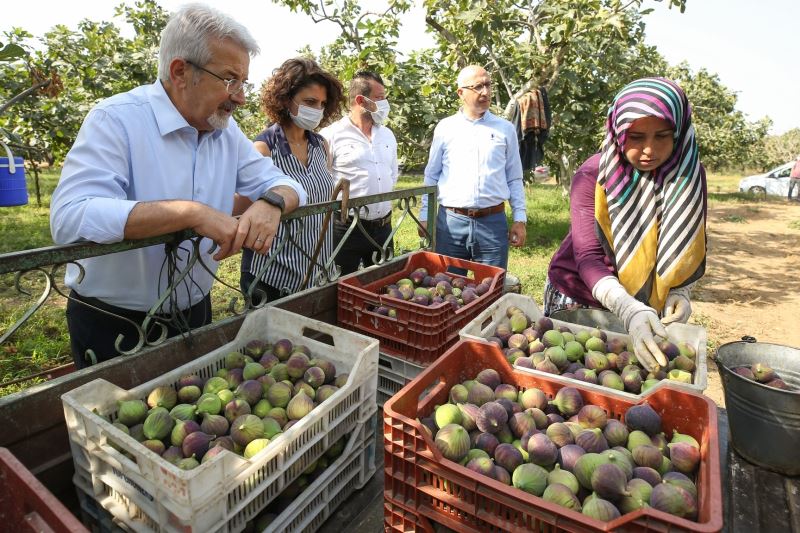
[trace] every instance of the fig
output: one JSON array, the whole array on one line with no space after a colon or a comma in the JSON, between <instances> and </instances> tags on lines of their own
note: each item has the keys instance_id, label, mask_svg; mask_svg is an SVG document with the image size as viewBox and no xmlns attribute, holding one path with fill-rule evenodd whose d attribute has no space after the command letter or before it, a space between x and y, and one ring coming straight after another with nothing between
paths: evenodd
<instances>
[{"instance_id":1,"label":"fig","mask_svg":"<svg viewBox=\"0 0 800 533\"><path fill-rule=\"evenodd\" d=\"M508 420L508 425L515 437L520 438L527 433L537 428L537 424L532 414L528 412L520 412L512 415ZM539 411L543 417L546 417L543 412Z\"/></svg>"},{"instance_id":2,"label":"fig","mask_svg":"<svg viewBox=\"0 0 800 533\"><path fill-rule=\"evenodd\" d=\"M286 361L289 357L293 351L294 347L292 342L288 339L283 338L276 341L273 345L272 349L272 353L282 362Z\"/></svg>"},{"instance_id":3,"label":"fig","mask_svg":"<svg viewBox=\"0 0 800 533\"><path fill-rule=\"evenodd\" d=\"M622 423L615 419L610 419L603 430L603 434L609 446L613 447L616 446L623 446L627 443L629 436L629 432L626 426Z\"/></svg>"},{"instance_id":4,"label":"fig","mask_svg":"<svg viewBox=\"0 0 800 533\"><path fill-rule=\"evenodd\" d=\"M597 428L582 430L575 438L575 443L590 453L598 453L607 450L609 447L607 442L601 430Z\"/></svg>"},{"instance_id":5,"label":"fig","mask_svg":"<svg viewBox=\"0 0 800 533\"><path fill-rule=\"evenodd\" d=\"M761 383L766 383L775 379L778 378L773 369L765 364L759 362L751 365L751 369L754 376L755 380Z\"/></svg>"},{"instance_id":6,"label":"fig","mask_svg":"<svg viewBox=\"0 0 800 533\"><path fill-rule=\"evenodd\" d=\"M263 388L260 382L253 380L247 380L238 385L234 393L235 398L243 400L251 406L255 405L261 398L263 394Z\"/></svg>"},{"instance_id":7,"label":"fig","mask_svg":"<svg viewBox=\"0 0 800 533\"><path fill-rule=\"evenodd\" d=\"M516 387L512 385L508 384L501 384L495 388L494 393L495 399L499 399L503 398L507 399L512 402L515 402L518 398L518 392Z\"/></svg>"},{"instance_id":8,"label":"fig","mask_svg":"<svg viewBox=\"0 0 800 533\"><path fill-rule=\"evenodd\" d=\"M181 447L184 456L188 458L193 457L197 460L200 461L208 450L210 442L214 440L214 436L205 433L201 431L196 431L187 435L183 440Z\"/></svg>"},{"instance_id":9,"label":"fig","mask_svg":"<svg viewBox=\"0 0 800 533\"><path fill-rule=\"evenodd\" d=\"M510 316L510 325L512 332L516 335L520 335L525 338L525 345L527 348L527 337L521 335L524 330L528 328L529 322L526 316L522 312L518 312ZM511 345L511 339L509 339L509 345Z\"/></svg>"},{"instance_id":10,"label":"fig","mask_svg":"<svg viewBox=\"0 0 800 533\"><path fill-rule=\"evenodd\" d=\"M623 379L617 374L612 371L607 371L599 380L599 384L607 388L621 391L625 390Z\"/></svg>"},{"instance_id":11,"label":"fig","mask_svg":"<svg viewBox=\"0 0 800 533\"><path fill-rule=\"evenodd\" d=\"M511 486L512 484L511 474L505 469L499 465L495 465L493 472L492 477L501 483Z\"/></svg>"},{"instance_id":12,"label":"fig","mask_svg":"<svg viewBox=\"0 0 800 533\"><path fill-rule=\"evenodd\" d=\"M243 380L255 380L261 376L266 374L266 370L264 366L257 362L247 363L242 371L242 376Z\"/></svg>"},{"instance_id":13,"label":"fig","mask_svg":"<svg viewBox=\"0 0 800 533\"><path fill-rule=\"evenodd\" d=\"M667 446L667 441L665 436L663 433L659 433L651 437L651 441L652 445L659 449L660 453L665 456L669 457L669 449Z\"/></svg>"},{"instance_id":14,"label":"fig","mask_svg":"<svg viewBox=\"0 0 800 533\"><path fill-rule=\"evenodd\" d=\"M577 460L574 464L572 472L576 477L581 486L588 490L592 490L591 478L592 480L592 475L597 467L608 462L607 457L596 453L585 453L577 459Z\"/></svg>"},{"instance_id":15,"label":"fig","mask_svg":"<svg viewBox=\"0 0 800 533\"><path fill-rule=\"evenodd\" d=\"M572 416L578 413L583 406L583 399L580 393L577 389L570 387L564 387L558 391L554 399L548 403L557 407L560 413L565 416Z\"/></svg>"},{"instance_id":16,"label":"fig","mask_svg":"<svg viewBox=\"0 0 800 533\"><path fill-rule=\"evenodd\" d=\"M508 412L500 403L492 401L485 404L480 407L476 422L478 428L481 432L496 433L500 430L501 426L507 422L508 418ZM477 385L472 389L474 390L481 385Z\"/></svg>"},{"instance_id":17,"label":"fig","mask_svg":"<svg viewBox=\"0 0 800 533\"><path fill-rule=\"evenodd\" d=\"M680 351L677 345L667 340L663 340L658 343L658 347L667 358L670 362L680 355Z\"/></svg>"},{"instance_id":18,"label":"fig","mask_svg":"<svg viewBox=\"0 0 800 533\"><path fill-rule=\"evenodd\" d=\"M147 404L150 408L159 407L163 407L168 410L172 409L177 403L177 393L171 386L160 386L151 391L147 398Z\"/></svg>"},{"instance_id":19,"label":"fig","mask_svg":"<svg viewBox=\"0 0 800 533\"><path fill-rule=\"evenodd\" d=\"M746 366L741 366L732 369L735 373L749 380L755 381L755 376L750 368Z\"/></svg>"},{"instance_id":20,"label":"fig","mask_svg":"<svg viewBox=\"0 0 800 533\"><path fill-rule=\"evenodd\" d=\"M621 516L619 510L610 502L599 497L590 497L583 503L582 514L601 521L609 521Z\"/></svg>"},{"instance_id":21,"label":"fig","mask_svg":"<svg viewBox=\"0 0 800 533\"><path fill-rule=\"evenodd\" d=\"M165 450L162 454L162 458L173 465L177 465L178 462L184 458L181 448L175 446L171 446Z\"/></svg>"},{"instance_id":22,"label":"fig","mask_svg":"<svg viewBox=\"0 0 800 533\"><path fill-rule=\"evenodd\" d=\"M697 488L690 478L683 474L678 472L666 472L662 478L664 483L668 483L682 488L691 494L696 500L697 496Z\"/></svg>"},{"instance_id":23,"label":"fig","mask_svg":"<svg viewBox=\"0 0 800 533\"><path fill-rule=\"evenodd\" d=\"M234 399L234 400L225 405L223 412L224 417L230 422L243 415L251 413L250 405L246 401L239 399Z\"/></svg>"},{"instance_id":24,"label":"fig","mask_svg":"<svg viewBox=\"0 0 800 533\"><path fill-rule=\"evenodd\" d=\"M544 353L545 357L559 370L564 369L569 365L569 360L565 351L562 347L558 346L554 346L546 349Z\"/></svg>"},{"instance_id":25,"label":"fig","mask_svg":"<svg viewBox=\"0 0 800 533\"><path fill-rule=\"evenodd\" d=\"M159 440L146 440L142 442L145 447L157 454L161 455L165 452L166 448L165 444Z\"/></svg>"},{"instance_id":26,"label":"fig","mask_svg":"<svg viewBox=\"0 0 800 533\"><path fill-rule=\"evenodd\" d=\"M513 443L514 437L510 429L507 424L503 424L495 434L498 439L500 443Z\"/></svg>"},{"instance_id":27,"label":"fig","mask_svg":"<svg viewBox=\"0 0 800 533\"><path fill-rule=\"evenodd\" d=\"M660 383L660 380L654 379L649 379L642 382L641 390L641 394Z\"/></svg>"},{"instance_id":28,"label":"fig","mask_svg":"<svg viewBox=\"0 0 800 533\"><path fill-rule=\"evenodd\" d=\"M607 353L609 351L606 344L605 339L599 336L592 335L585 343L584 345L587 351L591 351L603 354Z\"/></svg>"},{"instance_id":29,"label":"fig","mask_svg":"<svg viewBox=\"0 0 800 533\"><path fill-rule=\"evenodd\" d=\"M531 435L527 442L527 451L529 455L529 461L540 466L549 467L555 463L558 457L558 448L546 434L542 433Z\"/></svg>"},{"instance_id":30,"label":"fig","mask_svg":"<svg viewBox=\"0 0 800 533\"><path fill-rule=\"evenodd\" d=\"M479 414L479 408L473 404L461 403L457 406L460 412L460 424L468 431L476 430L477 426L476 420Z\"/></svg>"},{"instance_id":31,"label":"fig","mask_svg":"<svg viewBox=\"0 0 800 533\"><path fill-rule=\"evenodd\" d=\"M462 459L461 464L465 466L472 460L478 458L487 458L491 459L488 453L481 449L473 448L469 450L466 456ZM488 474L491 478L491 473Z\"/></svg>"},{"instance_id":32,"label":"fig","mask_svg":"<svg viewBox=\"0 0 800 533\"><path fill-rule=\"evenodd\" d=\"M670 452L670 460L675 470L681 473L688 474L694 473L697 468L700 461L700 452L698 448L687 442L678 442L668 444Z\"/></svg>"},{"instance_id":33,"label":"fig","mask_svg":"<svg viewBox=\"0 0 800 533\"><path fill-rule=\"evenodd\" d=\"M563 348L565 345L565 341L563 336L561 332L556 330L552 329L548 331L545 331L541 338L542 341L546 348L547 347L558 346Z\"/></svg>"},{"instance_id":34,"label":"fig","mask_svg":"<svg viewBox=\"0 0 800 533\"><path fill-rule=\"evenodd\" d=\"M658 470L662 467L663 456L657 447L650 445L640 445L633 449L632 453L634 461L637 466L649 467Z\"/></svg>"},{"instance_id":35,"label":"fig","mask_svg":"<svg viewBox=\"0 0 800 533\"><path fill-rule=\"evenodd\" d=\"M764 384L770 387L783 390L794 390L780 378L776 378L764 383Z\"/></svg>"},{"instance_id":36,"label":"fig","mask_svg":"<svg viewBox=\"0 0 800 533\"><path fill-rule=\"evenodd\" d=\"M678 369L672 369L667 374L667 379L683 383L692 384L692 374Z\"/></svg>"},{"instance_id":37,"label":"fig","mask_svg":"<svg viewBox=\"0 0 800 533\"><path fill-rule=\"evenodd\" d=\"M193 385L182 387L178 390L177 395L178 401L187 404L196 402L202 394L200 387Z\"/></svg>"},{"instance_id":38,"label":"fig","mask_svg":"<svg viewBox=\"0 0 800 533\"><path fill-rule=\"evenodd\" d=\"M243 369L236 368L229 371L225 377L228 389L234 389L240 384L244 381L243 373Z\"/></svg>"},{"instance_id":39,"label":"fig","mask_svg":"<svg viewBox=\"0 0 800 533\"><path fill-rule=\"evenodd\" d=\"M624 390L630 392L634 394L639 394L642 390L642 383L643 383L641 374L637 371L633 371L622 374L622 381Z\"/></svg>"},{"instance_id":40,"label":"fig","mask_svg":"<svg viewBox=\"0 0 800 533\"><path fill-rule=\"evenodd\" d=\"M251 413L261 418L267 417L269 412L272 408L272 406L267 399L260 399L256 404L251 407Z\"/></svg>"},{"instance_id":41,"label":"fig","mask_svg":"<svg viewBox=\"0 0 800 533\"><path fill-rule=\"evenodd\" d=\"M590 350L585 354L584 360L586 368L594 370L598 372L609 369L610 368L610 364L605 354L599 351Z\"/></svg>"},{"instance_id":42,"label":"fig","mask_svg":"<svg viewBox=\"0 0 800 533\"><path fill-rule=\"evenodd\" d=\"M499 374L496 370L492 369L484 369L477 375L475 379L477 382L487 386L493 391L501 384L501 379Z\"/></svg>"},{"instance_id":43,"label":"fig","mask_svg":"<svg viewBox=\"0 0 800 533\"><path fill-rule=\"evenodd\" d=\"M434 418L437 428L442 428L449 424L456 424L461 425L463 417L461 411L458 406L450 403L448 403L438 407L434 414Z\"/></svg>"},{"instance_id":44,"label":"fig","mask_svg":"<svg viewBox=\"0 0 800 533\"><path fill-rule=\"evenodd\" d=\"M527 463L518 466L512 473L511 480L514 487L536 496L542 496L547 486L548 472L543 468L535 464Z\"/></svg>"},{"instance_id":45,"label":"fig","mask_svg":"<svg viewBox=\"0 0 800 533\"><path fill-rule=\"evenodd\" d=\"M579 341L573 340L565 343L563 350L566 356L567 360L573 363L579 361L583 358L584 352L583 346Z\"/></svg>"},{"instance_id":46,"label":"fig","mask_svg":"<svg viewBox=\"0 0 800 533\"><path fill-rule=\"evenodd\" d=\"M289 420L300 420L313 410L315 406L313 401L306 393L301 391L290 400L286 408L286 413Z\"/></svg>"},{"instance_id":47,"label":"fig","mask_svg":"<svg viewBox=\"0 0 800 533\"><path fill-rule=\"evenodd\" d=\"M232 451L219 445L215 445L213 440L209 445L208 451L204 454L202 460L200 461L202 465L210 461L215 457L220 454L224 451Z\"/></svg>"},{"instance_id":48,"label":"fig","mask_svg":"<svg viewBox=\"0 0 800 533\"><path fill-rule=\"evenodd\" d=\"M666 457L662 455L662 461L660 466L656 469L662 477L669 472L673 471L673 466L670 460Z\"/></svg>"},{"instance_id":49,"label":"fig","mask_svg":"<svg viewBox=\"0 0 800 533\"><path fill-rule=\"evenodd\" d=\"M434 441L437 448L444 457L455 462L459 462L468 452L470 448L470 440L469 435L463 427L455 424L449 424L438 430Z\"/></svg>"},{"instance_id":50,"label":"fig","mask_svg":"<svg viewBox=\"0 0 800 533\"><path fill-rule=\"evenodd\" d=\"M588 383L596 384L598 383L597 374L595 370L586 368L582 368L575 372L575 379Z\"/></svg>"},{"instance_id":51,"label":"fig","mask_svg":"<svg viewBox=\"0 0 800 533\"><path fill-rule=\"evenodd\" d=\"M684 489L675 485L668 483L662 483L653 488L650 499L650 505L655 509L683 518L695 519L697 515L697 503L694 497Z\"/></svg>"},{"instance_id":52,"label":"fig","mask_svg":"<svg viewBox=\"0 0 800 533\"><path fill-rule=\"evenodd\" d=\"M625 414L625 424L632 430L641 430L651 436L661 432L661 418L649 404L641 404L630 407Z\"/></svg>"},{"instance_id":53,"label":"fig","mask_svg":"<svg viewBox=\"0 0 800 533\"><path fill-rule=\"evenodd\" d=\"M237 351L233 351L228 353L225 358L224 367L229 370L237 368L244 368L245 364L245 355Z\"/></svg>"},{"instance_id":54,"label":"fig","mask_svg":"<svg viewBox=\"0 0 800 533\"><path fill-rule=\"evenodd\" d=\"M557 461L561 468L570 472L574 472L574 467L579 458L586 453L582 448L574 444L569 444L560 448L558 452L558 457Z\"/></svg>"},{"instance_id":55,"label":"fig","mask_svg":"<svg viewBox=\"0 0 800 533\"><path fill-rule=\"evenodd\" d=\"M188 374L179 378L177 385L178 389L190 386L195 386L199 388L203 388L203 381L201 377L196 374Z\"/></svg>"},{"instance_id":56,"label":"fig","mask_svg":"<svg viewBox=\"0 0 800 533\"><path fill-rule=\"evenodd\" d=\"M143 432L143 424L141 423L130 427L129 429L130 433L128 434L138 442L142 442L147 439Z\"/></svg>"},{"instance_id":57,"label":"fig","mask_svg":"<svg viewBox=\"0 0 800 533\"><path fill-rule=\"evenodd\" d=\"M552 320L548 317L543 317L539 318L536 322L536 329L541 332L545 332L553 329L553 324Z\"/></svg>"},{"instance_id":58,"label":"fig","mask_svg":"<svg viewBox=\"0 0 800 533\"><path fill-rule=\"evenodd\" d=\"M207 393L216 395L220 390L228 389L229 385L226 379L219 377L215 376L210 378L206 382L203 387L203 393Z\"/></svg>"},{"instance_id":59,"label":"fig","mask_svg":"<svg viewBox=\"0 0 800 533\"><path fill-rule=\"evenodd\" d=\"M683 355L679 355L679 356L675 358L673 362L676 369L688 372L692 372L695 368L695 364L694 360L687 357Z\"/></svg>"},{"instance_id":60,"label":"fig","mask_svg":"<svg viewBox=\"0 0 800 533\"><path fill-rule=\"evenodd\" d=\"M244 447L253 440L264 436L264 426L262 420L256 416L251 414L245 414L232 421L230 429L230 435L236 445Z\"/></svg>"},{"instance_id":61,"label":"fig","mask_svg":"<svg viewBox=\"0 0 800 533\"><path fill-rule=\"evenodd\" d=\"M592 488L598 496L609 500L615 501L624 496L631 496L627 489L627 478L624 472L615 464L606 463L598 465L594 470L590 480Z\"/></svg>"},{"instance_id":62,"label":"fig","mask_svg":"<svg viewBox=\"0 0 800 533\"><path fill-rule=\"evenodd\" d=\"M450 389L449 398L450 403L457 404L463 403L467 403L468 394L468 390L464 385L460 384L456 384Z\"/></svg>"},{"instance_id":63,"label":"fig","mask_svg":"<svg viewBox=\"0 0 800 533\"><path fill-rule=\"evenodd\" d=\"M173 427L170 436L170 442L172 446L181 446L186 437L190 434L201 430L199 424L192 420L188 421L178 420Z\"/></svg>"},{"instance_id":64,"label":"fig","mask_svg":"<svg viewBox=\"0 0 800 533\"><path fill-rule=\"evenodd\" d=\"M143 422L147 416L147 405L142 400L119 401L117 416L118 421L128 427L136 425Z\"/></svg>"},{"instance_id":65,"label":"fig","mask_svg":"<svg viewBox=\"0 0 800 533\"><path fill-rule=\"evenodd\" d=\"M490 458L486 457L478 457L470 460L465 466L469 469L477 473L488 477L492 477L494 470L494 462Z\"/></svg>"},{"instance_id":66,"label":"fig","mask_svg":"<svg viewBox=\"0 0 800 533\"><path fill-rule=\"evenodd\" d=\"M581 506L579 501L574 492L570 490L570 488L560 483L550 483L545 489L542 495L543 499L572 510L580 512L581 510Z\"/></svg>"},{"instance_id":67,"label":"fig","mask_svg":"<svg viewBox=\"0 0 800 533\"><path fill-rule=\"evenodd\" d=\"M516 468L524 462L523 456L520 450L508 443L500 443L496 448L493 455L496 464L513 473Z\"/></svg>"},{"instance_id":68,"label":"fig","mask_svg":"<svg viewBox=\"0 0 800 533\"><path fill-rule=\"evenodd\" d=\"M171 432L174 426L175 422L166 410L159 410L148 415L143 424L143 435L149 440L164 440Z\"/></svg>"},{"instance_id":69,"label":"fig","mask_svg":"<svg viewBox=\"0 0 800 533\"><path fill-rule=\"evenodd\" d=\"M638 430L634 430L629 433L628 441L627 445L627 449L631 452L637 447L641 445L652 445L652 441L651 437L642 431Z\"/></svg>"},{"instance_id":70,"label":"fig","mask_svg":"<svg viewBox=\"0 0 800 533\"><path fill-rule=\"evenodd\" d=\"M182 470L191 470L198 467L200 464L198 460L193 457L188 457L178 461L176 464L177 467Z\"/></svg>"},{"instance_id":71,"label":"fig","mask_svg":"<svg viewBox=\"0 0 800 533\"><path fill-rule=\"evenodd\" d=\"M593 428L605 429L608 420L606 412L601 407L594 405L584 405L578 413L577 415L579 424L586 429L595 429Z\"/></svg>"},{"instance_id":72,"label":"fig","mask_svg":"<svg viewBox=\"0 0 800 533\"><path fill-rule=\"evenodd\" d=\"M485 403L494 401L494 396L493 389L482 383L476 381L468 391L467 402L475 405L479 407L483 406Z\"/></svg>"},{"instance_id":73,"label":"fig","mask_svg":"<svg viewBox=\"0 0 800 533\"><path fill-rule=\"evenodd\" d=\"M281 407L285 408L288 404L292 397L292 388L288 385L282 382L278 382L270 387L265 398L275 407Z\"/></svg>"},{"instance_id":74,"label":"fig","mask_svg":"<svg viewBox=\"0 0 800 533\"><path fill-rule=\"evenodd\" d=\"M223 416L204 413L200 428L203 432L219 437L225 435L229 429L229 421Z\"/></svg>"},{"instance_id":75,"label":"fig","mask_svg":"<svg viewBox=\"0 0 800 533\"><path fill-rule=\"evenodd\" d=\"M518 400L524 409L537 408L543 410L548 404L547 396L540 390L536 388L530 388L519 393Z\"/></svg>"},{"instance_id":76,"label":"fig","mask_svg":"<svg viewBox=\"0 0 800 533\"><path fill-rule=\"evenodd\" d=\"M561 469L557 463L548 475L548 480L547 478L548 485L556 484L561 484L567 487L573 494L577 494L580 489L580 486L576 477L569 471Z\"/></svg>"},{"instance_id":77,"label":"fig","mask_svg":"<svg viewBox=\"0 0 800 533\"><path fill-rule=\"evenodd\" d=\"M480 449L493 456L496 449L500 442L493 433L480 433L476 436L474 444L476 448Z\"/></svg>"},{"instance_id":78,"label":"fig","mask_svg":"<svg viewBox=\"0 0 800 533\"><path fill-rule=\"evenodd\" d=\"M282 427L279 422L279 421L274 418L270 417L264 417L262 420L264 437L269 439L273 439L274 437L282 432Z\"/></svg>"},{"instance_id":79,"label":"fig","mask_svg":"<svg viewBox=\"0 0 800 533\"><path fill-rule=\"evenodd\" d=\"M652 468L648 467L642 467L638 466L633 469L633 477L636 478L641 479L645 481L652 486L654 486L661 483L662 479L658 471Z\"/></svg>"},{"instance_id":80,"label":"fig","mask_svg":"<svg viewBox=\"0 0 800 533\"><path fill-rule=\"evenodd\" d=\"M288 368L287 364L281 362L276 364L270 369L269 374L276 382L280 382L285 381L289 379Z\"/></svg>"},{"instance_id":81,"label":"fig","mask_svg":"<svg viewBox=\"0 0 800 533\"><path fill-rule=\"evenodd\" d=\"M243 455L245 459L250 459L258 453L267 447L270 441L268 438L256 438L247 444L244 450Z\"/></svg>"},{"instance_id":82,"label":"fig","mask_svg":"<svg viewBox=\"0 0 800 533\"><path fill-rule=\"evenodd\" d=\"M574 438L572 433L567 425L563 423L552 423L546 429L546 435L552 440L554 444L560 448L569 444L574 444Z\"/></svg>"}]
</instances>

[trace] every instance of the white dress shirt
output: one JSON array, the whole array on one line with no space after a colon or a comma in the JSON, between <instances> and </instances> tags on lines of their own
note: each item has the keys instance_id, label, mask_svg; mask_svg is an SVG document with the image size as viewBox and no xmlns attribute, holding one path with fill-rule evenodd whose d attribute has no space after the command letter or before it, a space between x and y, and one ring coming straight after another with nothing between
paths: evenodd
<instances>
[{"instance_id":1,"label":"white dress shirt","mask_svg":"<svg viewBox=\"0 0 800 533\"><path fill-rule=\"evenodd\" d=\"M392 131L386 126L372 124L371 141L350 119L348 115L320 131L328 142L332 154L334 177L337 181L342 178L350 181L350 198L389 192L393 190L398 178L397 143ZM387 201L369 205L369 212L362 218L370 220L380 219L391 213L391 202Z\"/></svg>"},{"instance_id":2,"label":"white dress shirt","mask_svg":"<svg viewBox=\"0 0 800 533\"><path fill-rule=\"evenodd\" d=\"M190 200L200 202L226 213L232 213L235 191L254 201L268 189L280 185L289 186L297 192L302 206L306 200L305 191L295 181L288 178L268 159L257 152L232 119L228 128L198 135L173 105L160 81L102 101L88 114L65 161L60 180L51 200L51 232L55 243L62 244L83 240L105 243L121 242L130 211L139 201ZM67 266L65 284L84 296L94 297L112 305L134 310L148 311L168 286L164 246L160 245L81 260L86 276L79 282L79 268L71 264ZM211 289L214 278L198 264L177 290L177 307L184 309L199 302ZM207 252L214 244L208 239L203 239L200 248L204 262L214 273L218 265ZM184 269L192 244L187 241L180 245L187 250L180 253L179 269Z\"/></svg>"},{"instance_id":3,"label":"white dress shirt","mask_svg":"<svg viewBox=\"0 0 800 533\"><path fill-rule=\"evenodd\" d=\"M438 201L441 206L463 208L487 208L509 200L514 222L526 222L526 207L523 183L523 174L516 132L514 127L510 122L487 111L479 119L471 120L460 111L456 114L441 120L435 129L428 162L424 172L424 186L438 185ZM427 220L427 194L422 199L420 219Z\"/></svg>"}]
</instances>

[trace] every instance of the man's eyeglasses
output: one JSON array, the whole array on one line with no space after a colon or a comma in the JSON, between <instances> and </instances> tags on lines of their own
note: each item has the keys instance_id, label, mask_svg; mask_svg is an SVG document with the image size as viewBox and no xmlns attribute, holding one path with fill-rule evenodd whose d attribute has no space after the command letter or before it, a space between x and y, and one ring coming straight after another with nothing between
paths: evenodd
<instances>
[{"instance_id":1,"label":"man's eyeglasses","mask_svg":"<svg viewBox=\"0 0 800 533\"><path fill-rule=\"evenodd\" d=\"M186 60L186 63L215 77L224 83L226 87L226 91L231 95L235 95L242 91L246 94L248 94L253 90L254 86L252 83L242 81L234 78L226 79L207 69L191 61Z\"/></svg>"},{"instance_id":2,"label":"man's eyeglasses","mask_svg":"<svg viewBox=\"0 0 800 533\"><path fill-rule=\"evenodd\" d=\"M493 85L489 82L485 82L487 83L483 83L467 86L462 86L461 89L468 89L473 91L477 93L481 93L485 90L490 93Z\"/></svg>"}]
</instances>

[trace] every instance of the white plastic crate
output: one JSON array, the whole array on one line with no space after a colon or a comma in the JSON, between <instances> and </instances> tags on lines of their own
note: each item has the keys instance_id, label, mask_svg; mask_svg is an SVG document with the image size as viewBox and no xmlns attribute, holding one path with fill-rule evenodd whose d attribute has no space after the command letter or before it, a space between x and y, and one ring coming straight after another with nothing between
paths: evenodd
<instances>
[{"instance_id":1,"label":"white plastic crate","mask_svg":"<svg viewBox=\"0 0 800 533\"><path fill-rule=\"evenodd\" d=\"M292 501L275 519L266 532L301 532L309 533L317 530L330 516L354 491L363 487L376 472L375 462L376 444L375 434L377 418L374 412L353 430L341 455ZM76 487L81 509L87 515L88 525L95 533L113 533L117 531L156 531L159 525L132 501L101 481L94 485L84 472L76 471L73 481ZM243 511L231 519L227 525L227 531L242 531L253 517Z\"/></svg>"},{"instance_id":2,"label":"white plastic crate","mask_svg":"<svg viewBox=\"0 0 800 533\"><path fill-rule=\"evenodd\" d=\"M406 384L415 378L426 367L409 362L404 359L380 353L379 358L377 396L377 400L378 406L382 406L385 402L400 390Z\"/></svg>"},{"instance_id":3,"label":"white plastic crate","mask_svg":"<svg viewBox=\"0 0 800 533\"><path fill-rule=\"evenodd\" d=\"M350 433L376 409L378 361L378 342L374 339L273 307L266 307L248 314L234 341L158 378L127 391L102 380L95 380L62 396L75 467L88 473L96 487L101 482L148 520L135 520L128 526L137 531L178 531L183 532L230 531L229 522L238 515L247 521L271 501L339 438ZM338 373L350 373L347 383L287 431L275 437L267 448L251 459L226 452L192 470L184 471L169 463L112 425L119 401L144 398L158 385L175 385L184 374L195 373L206 379L223 366L226 353L241 349L251 338L272 341L286 337L295 344L305 344L314 356L321 356L334 362Z\"/></svg>"},{"instance_id":4,"label":"white plastic crate","mask_svg":"<svg viewBox=\"0 0 800 533\"><path fill-rule=\"evenodd\" d=\"M691 384L668 380L663 380L643 393L638 395L601 386L532 369L514 366L514 369L538 375L546 375L564 383L578 383L586 387L626 398L639 398L650 394L665 383L701 393L707 388L707 335L704 328L694 325L674 323L665 327L673 343L686 342L696 350L694 378ZM544 316L536 303L531 297L510 293L503 296L489 307L460 331L460 339L483 340L492 335L497 325L506 315L506 309L511 306L519 307L533 322ZM591 327L565 322L558 320L553 320L554 327L567 326L574 332L585 330L590 331ZM629 344L630 336L603 330L609 339L618 337Z\"/></svg>"}]
</instances>

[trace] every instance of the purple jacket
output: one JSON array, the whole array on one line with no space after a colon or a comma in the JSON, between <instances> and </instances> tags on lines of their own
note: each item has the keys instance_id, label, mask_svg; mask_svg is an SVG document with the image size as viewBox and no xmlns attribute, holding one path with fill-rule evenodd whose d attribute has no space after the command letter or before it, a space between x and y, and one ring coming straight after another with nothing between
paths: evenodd
<instances>
[{"instance_id":1,"label":"purple jacket","mask_svg":"<svg viewBox=\"0 0 800 533\"><path fill-rule=\"evenodd\" d=\"M611 259L606 255L598 237L595 219L595 190L599 168L600 153L588 158L577 171L572 180L570 198L571 224L570 231L553 257L549 267L548 276L551 283L562 293L585 305L602 308L592 295L592 288L600 279L609 275L617 276L615 267ZM701 178L705 184L705 171L701 165ZM704 197L704 212L707 205Z\"/></svg>"}]
</instances>

